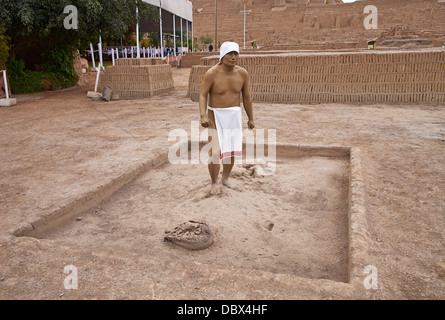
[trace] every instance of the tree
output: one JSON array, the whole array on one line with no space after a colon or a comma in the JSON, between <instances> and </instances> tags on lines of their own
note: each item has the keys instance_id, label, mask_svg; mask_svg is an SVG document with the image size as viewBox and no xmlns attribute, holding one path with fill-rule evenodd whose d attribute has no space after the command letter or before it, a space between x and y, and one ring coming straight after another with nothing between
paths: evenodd
<instances>
[{"instance_id":1,"label":"tree","mask_svg":"<svg viewBox=\"0 0 445 320\"><path fill-rule=\"evenodd\" d=\"M160 37L159 32L148 32L147 35L147 37L149 41L151 46L156 47L160 46Z\"/></svg>"},{"instance_id":2,"label":"tree","mask_svg":"<svg viewBox=\"0 0 445 320\"><path fill-rule=\"evenodd\" d=\"M199 38L199 42L201 42L205 46L210 44L213 43L213 39L208 33L206 36L202 36Z\"/></svg>"},{"instance_id":3,"label":"tree","mask_svg":"<svg viewBox=\"0 0 445 320\"><path fill-rule=\"evenodd\" d=\"M208 34L205 36L201 36L199 39L200 42L204 44L209 44L213 42L213 38Z\"/></svg>"},{"instance_id":4,"label":"tree","mask_svg":"<svg viewBox=\"0 0 445 320\"><path fill-rule=\"evenodd\" d=\"M4 34L1 28L0 29L0 70L4 69L9 55L9 50L8 39Z\"/></svg>"},{"instance_id":5,"label":"tree","mask_svg":"<svg viewBox=\"0 0 445 320\"><path fill-rule=\"evenodd\" d=\"M73 62L72 51L77 48L86 48L90 42L97 43L100 34L103 38L125 37L130 25L136 24L136 7L139 7L139 13L158 20L157 9L141 0L0 0L0 19L3 30L10 40L10 57L17 57L27 61L31 59L27 53L29 48L38 48L41 52L42 61L43 65L51 66L56 70L67 70L66 62ZM66 29L63 22L67 16L63 9L69 5L73 5L77 10L77 29Z\"/></svg>"}]
</instances>

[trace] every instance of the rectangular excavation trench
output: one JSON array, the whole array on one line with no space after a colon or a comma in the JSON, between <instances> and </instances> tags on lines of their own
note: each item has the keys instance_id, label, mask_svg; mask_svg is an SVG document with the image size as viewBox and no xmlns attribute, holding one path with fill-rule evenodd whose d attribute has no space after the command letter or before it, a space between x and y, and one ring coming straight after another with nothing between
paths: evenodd
<instances>
[{"instance_id":1,"label":"rectangular excavation trench","mask_svg":"<svg viewBox=\"0 0 445 320\"><path fill-rule=\"evenodd\" d=\"M352 149L345 147L324 147L276 145L275 173L268 175L260 175L274 163L265 157L253 165L246 165L245 161L235 164L231 177L232 188L223 187L221 195L209 197L210 181L206 164L170 164L165 153L70 205L17 229L14 235L56 240L61 243L114 252L135 252L164 261L175 261L179 263L185 259L224 268L251 269L288 274L311 279L327 279L348 284L352 275L351 246L354 230L351 226L353 204L359 202L351 198L360 193L350 189L359 187L351 174L358 170L351 170ZM189 251L163 240L164 233L187 220L204 220L208 223L215 237L214 243L208 249L197 251Z\"/></svg>"}]
</instances>

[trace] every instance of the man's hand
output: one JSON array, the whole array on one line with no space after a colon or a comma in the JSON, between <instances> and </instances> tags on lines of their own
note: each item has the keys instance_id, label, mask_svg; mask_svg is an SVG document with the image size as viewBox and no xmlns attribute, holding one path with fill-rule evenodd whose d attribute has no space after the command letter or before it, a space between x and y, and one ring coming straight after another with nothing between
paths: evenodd
<instances>
[{"instance_id":1,"label":"man's hand","mask_svg":"<svg viewBox=\"0 0 445 320\"><path fill-rule=\"evenodd\" d=\"M201 115L201 121L200 119L201 125L205 128L211 127L210 126L210 122L207 114L205 115Z\"/></svg>"},{"instance_id":2,"label":"man's hand","mask_svg":"<svg viewBox=\"0 0 445 320\"><path fill-rule=\"evenodd\" d=\"M255 125L253 120L249 120L247 124L249 129L252 129L250 130L254 129Z\"/></svg>"}]
</instances>

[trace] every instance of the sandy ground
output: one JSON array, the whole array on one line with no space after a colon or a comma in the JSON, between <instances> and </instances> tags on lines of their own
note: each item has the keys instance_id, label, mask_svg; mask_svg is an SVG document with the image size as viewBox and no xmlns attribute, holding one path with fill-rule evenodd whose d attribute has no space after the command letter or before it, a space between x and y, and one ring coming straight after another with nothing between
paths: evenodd
<instances>
[{"instance_id":1,"label":"sandy ground","mask_svg":"<svg viewBox=\"0 0 445 320\"><path fill-rule=\"evenodd\" d=\"M189 69L174 69L175 91L148 99L106 102L89 100L86 94L92 87L75 87L60 91L17 96L18 105L0 109L0 217L0 299L445 299L444 189L445 113L444 105L427 106L411 105L348 105L326 104L302 105L254 104L256 129L276 129L277 144L315 146L342 146L359 148L361 156L368 238L365 264L374 266L378 273L377 289L367 289L364 285L368 272L352 283L347 283L348 240L347 231L347 182L348 163L344 159L278 157L276 174L264 177L252 177L242 165L236 167L232 179L235 186L217 197L206 197L209 180L205 165L177 166L165 163L152 168L143 165L166 152L173 143L167 139L172 129L191 131L191 121L198 121L198 106L186 97ZM36 235L16 237L13 233L53 213L62 211L90 195L100 196L101 188L142 167L141 174L99 204L72 217L68 222ZM162 241L163 231L190 218L205 218L215 233L215 243L207 250L191 252ZM69 272L63 269L71 265L77 267L78 289L68 290L64 285Z\"/></svg>"},{"instance_id":2,"label":"sandy ground","mask_svg":"<svg viewBox=\"0 0 445 320\"><path fill-rule=\"evenodd\" d=\"M316 279L328 279L347 282L348 243L347 230L348 173L346 160L311 157L297 160L279 160L278 167L274 175L252 177L250 169L239 165L233 171L231 188L224 188L221 195L208 197L208 174L205 165L170 165L168 162L140 176L97 206L84 213L81 220L77 216L60 226L39 234L39 238L52 239L71 245L90 247L93 243L101 245L108 243L116 250L137 252L141 255L148 254L158 259L173 260L179 263L183 258L204 264L229 268L256 269L279 273L286 273ZM214 244L207 250L192 252L164 243L162 239L164 232L187 220L206 220L215 236Z\"/></svg>"}]
</instances>

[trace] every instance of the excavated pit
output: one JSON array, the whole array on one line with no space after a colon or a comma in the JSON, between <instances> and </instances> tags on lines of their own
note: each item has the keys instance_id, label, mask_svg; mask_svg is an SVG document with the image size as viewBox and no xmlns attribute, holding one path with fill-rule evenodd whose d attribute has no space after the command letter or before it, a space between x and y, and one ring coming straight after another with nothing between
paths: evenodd
<instances>
[{"instance_id":1,"label":"excavated pit","mask_svg":"<svg viewBox=\"0 0 445 320\"><path fill-rule=\"evenodd\" d=\"M220 195L209 196L210 180L206 164L170 164L166 153L147 163L125 177L104 186L94 194L78 200L72 205L17 230L15 236L29 236L44 239L51 239L64 244L108 251L111 256L128 251L151 256L161 264L169 262L180 263L185 259L221 268L233 268L238 270L255 269L275 273L289 274L312 279L328 279L339 282L349 283L352 274L351 247L355 229L351 227L351 223L361 223L356 219L352 219L354 198L360 193L351 189L360 187L355 182L361 179L350 174L358 170L351 170L352 149L344 147L310 147L277 145L276 150L276 160L266 157L255 159L256 164L246 164L245 160L235 164L231 177L231 188L223 187ZM194 219L204 220L208 223L214 235L214 242L209 248L199 251L189 251L163 240L164 231L172 228L183 222Z\"/></svg>"}]
</instances>

